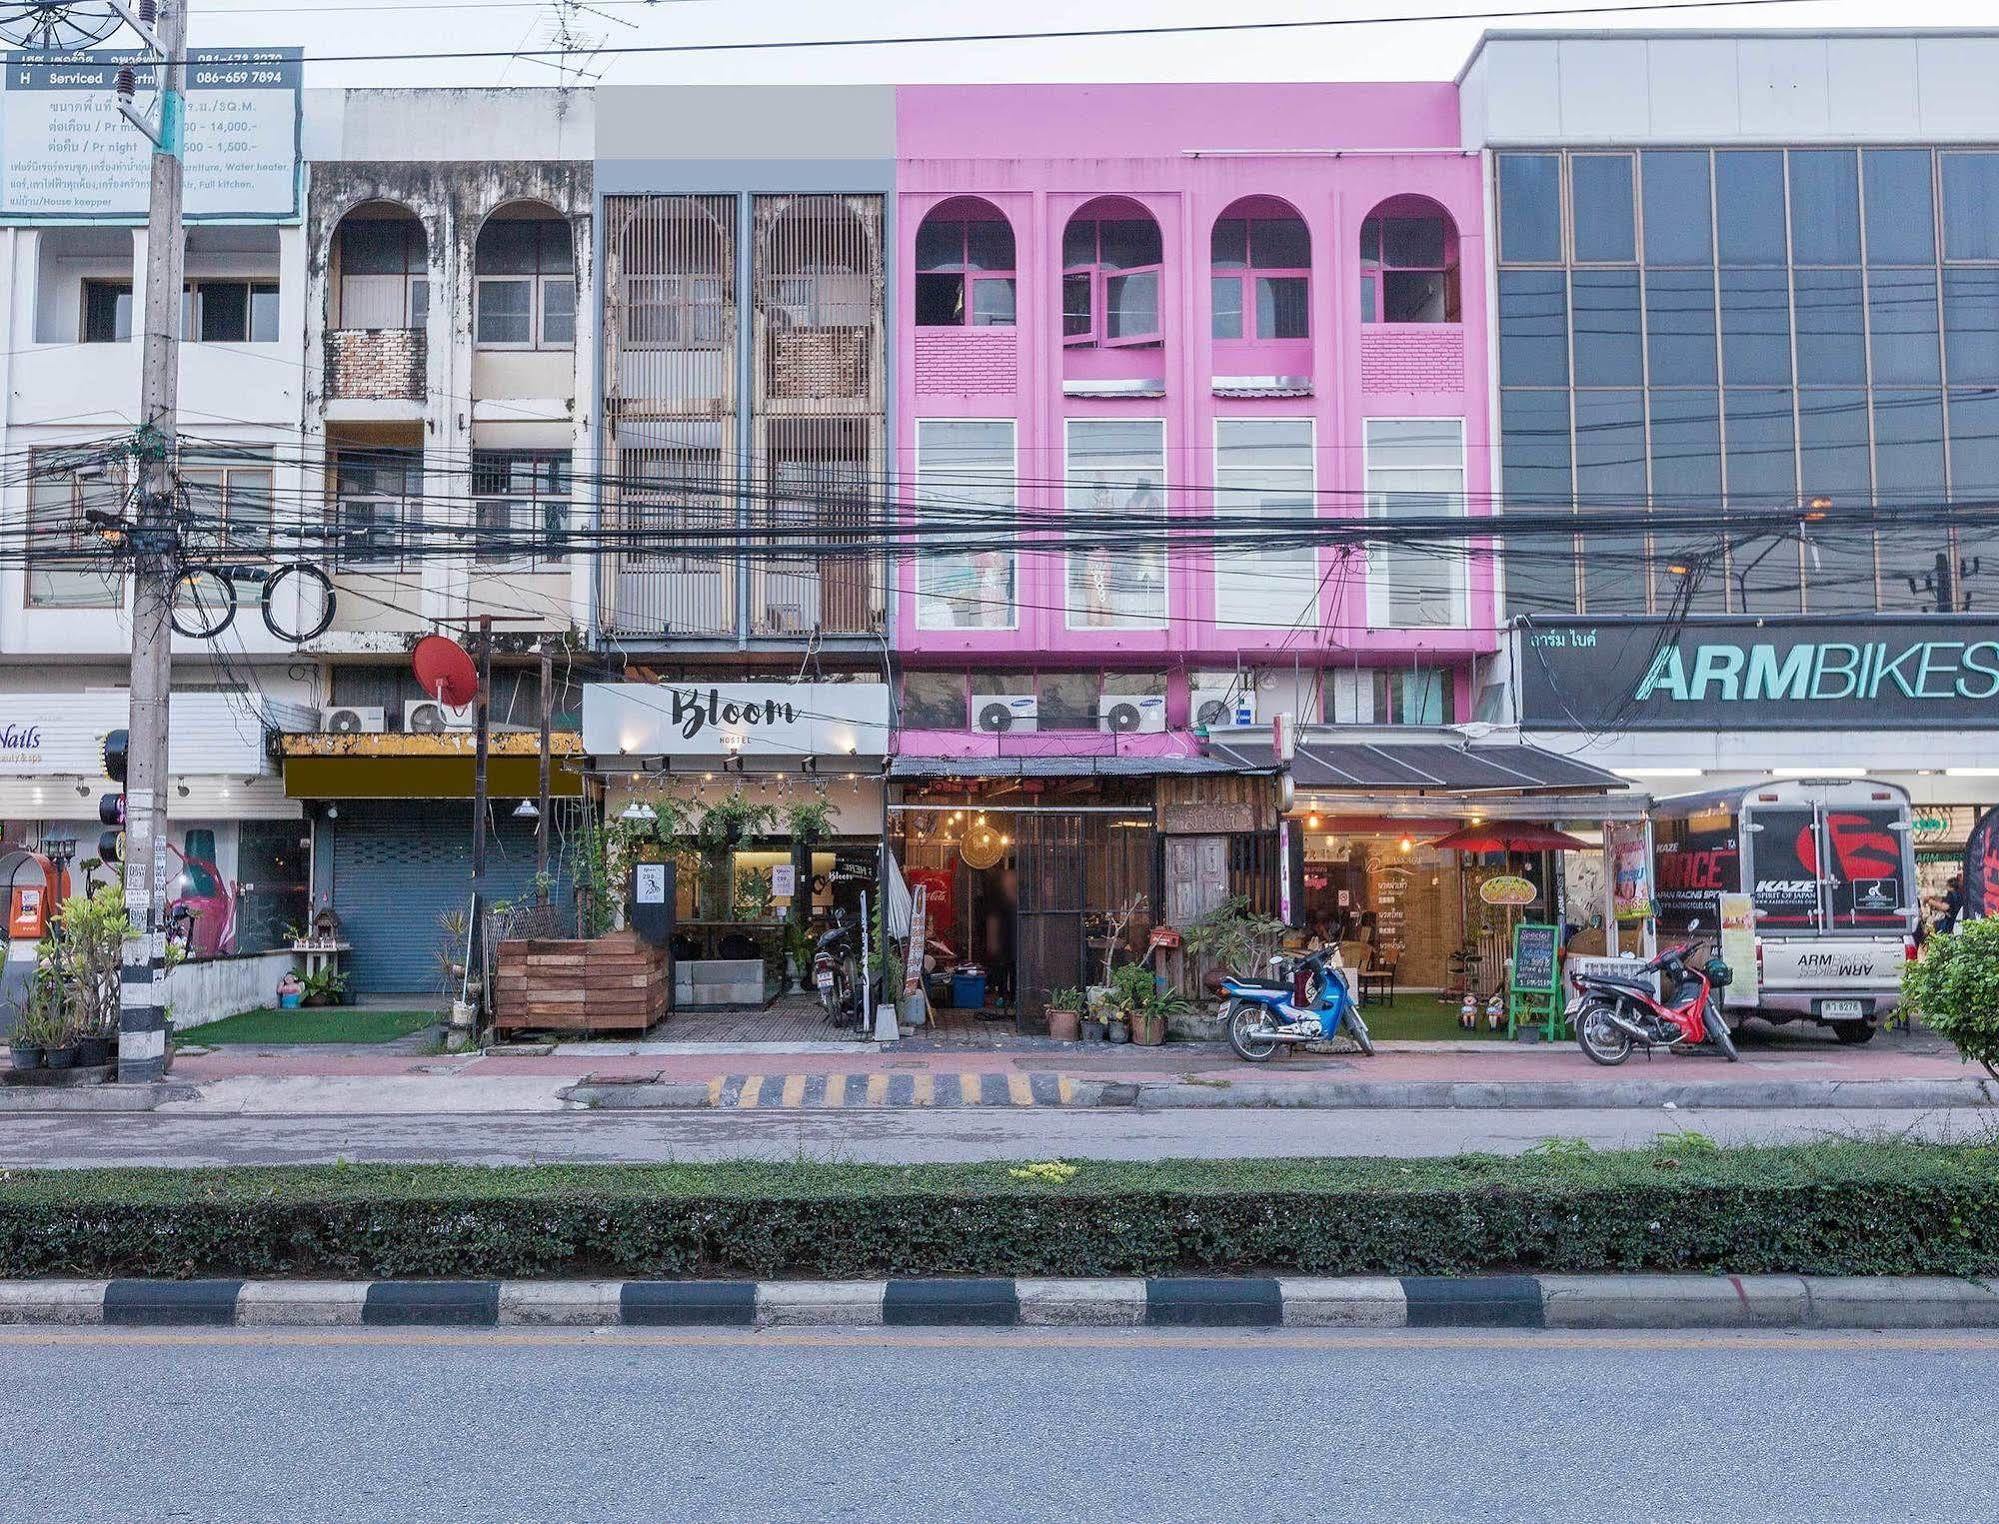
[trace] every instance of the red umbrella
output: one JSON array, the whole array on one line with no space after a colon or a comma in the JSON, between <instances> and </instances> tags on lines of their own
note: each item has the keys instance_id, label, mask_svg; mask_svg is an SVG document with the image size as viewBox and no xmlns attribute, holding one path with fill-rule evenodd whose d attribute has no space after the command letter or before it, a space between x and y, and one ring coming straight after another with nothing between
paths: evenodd
<instances>
[{"instance_id":1,"label":"red umbrella","mask_svg":"<svg viewBox=\"0 0 1999 1524\"><path fill-rule=\"evenodd\" d=\"M1582 851L1592 849L1591 844L1552 828L1530 823L1489 823L1464 827L1426 844L1433 848L1445 848L1475 853L1496 852Z\"/></svg>"}]
</instances>

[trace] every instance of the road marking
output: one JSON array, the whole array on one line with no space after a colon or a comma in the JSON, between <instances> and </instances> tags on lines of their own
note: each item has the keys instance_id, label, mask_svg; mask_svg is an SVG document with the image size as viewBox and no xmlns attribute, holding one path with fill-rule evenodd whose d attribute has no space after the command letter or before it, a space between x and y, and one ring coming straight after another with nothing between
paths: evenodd
<instances>
[{"instance_id":1,"label":"road marking","mask_svg":"<svg viewBox=\"0 0 1999 1524\"><path fill-rule=\"evenodd\" d=\"M980 1104L981 1100L980 1078L979 1073L968 1071L960 1074L961 1104L970 1106Z\"/></svg>"},{"instance_id":2,"label":"road marking","mask_svg":"<svg viewBox=\"0 0 1999 1524\"><path fill-rule=\"evenodd\" d=\"M925 1073L914 1076L912 1104L921 1107L933 1106L935 1098L935 1076Z\"/></svg>"},{"instance_id":3,"label":"road marking","mask_svg":"<svg viewBox=\"0 0 1999 1524\"><path fill-rule=\"evenodd\" d=\"M1005 1077L1010 1103L1016 1106L1033 1106L1034 1100L1029 1076L1022 1074L1012 1074Z\"/></svg>"},{"instance_id":4,"label":"road marking","mask_svg":"<svg viewBox=\"0 0 1999 1524\"><path fill-rule=\"evenodd\" d=\"M785 1077L781 1092L779 1104L786 1108L797 1108L802 1106L807 1077L801 1073Z\"/></svg>"},{"instance_id":5,"label":"road marking","mask_svg":"<svg viewBox=\"0 0 1999 1524\"><path fill-rule=\"evenodd\" d=\"M830 1108L839 1108L844 1106L846 1089L849 1076L844 1072L836 1072L828 1076L824 1105Z\"/></svg>"},{"instance_id":6,"label":"road marking","mask_svg":"<svg viewBox=\"0 0 1999 1524\"><path fill-rule=\"evenodd\" d=\"M865 1092L865 1103L870 1106L880 1106L886 1103L889 1080L889 1075L877 1073L867 1076Z\"/></svg>"},{"instance_id":7,"label":"road marking","mask_svg":"<svg viewBox=\"0 0 1999 1524\"><path fill-rule=\"evenodd\" d=\"M728 1077L724 1075L716 1075L708 1082L708 1102L711 1107L719 1104L721 1095Z\"/></svg>"},{"instance_id":8,"label":"road marking","mask_svg":"<svg viewBox=\"0 0 1999 1524\"><path fill-rule=\"evenodd\" d=\"M760 1075L751 1075L746 1078L737 1102L740 1109L753 1109L758 1106L764 1077Z\"/></svg>"},{"instance_id":9,"label":"road marking","mask_svg":"<svg viewBox=\"0 0 1999 1524\"><path fill-rule=\"evenodd\" d=\"M1058 1091L1060 1102L1065 1106L1073 1104L1076 1091L1076 1083L1071 1077L1061 1076L1058 1080Z\"/></svg>"}]
</instances>

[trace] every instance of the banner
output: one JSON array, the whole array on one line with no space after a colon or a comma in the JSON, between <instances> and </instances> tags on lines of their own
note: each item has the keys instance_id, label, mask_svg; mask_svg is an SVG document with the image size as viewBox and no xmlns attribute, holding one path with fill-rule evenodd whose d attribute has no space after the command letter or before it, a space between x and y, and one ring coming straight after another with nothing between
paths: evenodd
<instances>
[{"instance_id":1,"label":"banner","mask_svg":"<svg viewBox=\"0 0 1999 1524\"><path fill-rule=\"evenodd\" d=\"M1647 825L1643 821L1611 823L1607 828L1606 849L1610 862L1614 915L1619 924L1643 922L1654 914L1652 855Z\"/></svg>"},{"instance_id":2,"label":"banner","mask_svg":"<svg viewBox=\"0 0 1999 1524\"><path fill-rule=\"evenodd\" d=\"M1972 830L1966 849L1963 868L1964 918L1981 918L1999 915L1999 806L1986 811Z\"/></svg>"},{"instance_id":3,"label":"banner","mask_svg":"<svg viewBox=\"0 0 1999 1524\"><path fill-rule=\"evenodd\" d=\"M1724 993L1724 1004L1754 1006L1759 999L1758 974L1755 952L1757 920L1753 896L1738 892L1726 892L1719 895L1719 954L1732 971L1733 980Z\"/></svg>"},{"instance_id":4,"label":"banner","mask_svg":"<svg viewBox=\"0 0 1999 1524\"><path fill-rule=\"evenodd\" d=\"M28 221L145 219L148 208L153 143L118 111L114 85L120 67L134 67L139 82L135 106L149 108L155 72L143 51L101 49L69 54L9 52L0 104L0 217ZM301 48L191 49L187 74L184 168L185 218L294 220L298 217L302 54Z\"/></svg>"}]
</instances>

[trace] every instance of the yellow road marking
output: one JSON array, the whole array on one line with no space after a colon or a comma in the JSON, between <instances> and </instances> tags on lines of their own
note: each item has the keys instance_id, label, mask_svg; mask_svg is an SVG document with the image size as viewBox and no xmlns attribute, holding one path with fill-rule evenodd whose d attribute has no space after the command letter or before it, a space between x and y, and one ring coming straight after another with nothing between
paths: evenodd
<instances>
[{"instance_id":1,"label":"yellow road marking","mask_svg":"<svg viewBox=\"0 0 1999 1524\"><path fill-rule=\"evenodd\" d=\"M711 1106L719 1104L720 1097L726 1081L727 1075L715 1075L708 1084L708 1101Z\"/></svg>"},{"instance_id":2,"label":"yellow road marking","mask_svg":"<svg viewBox=\"0 0 1999 1524\"><path fill-rule=\"evenodd\" d=\"M883 1105L886 1101L889 1077L885 1074L878 1073L867 1076L865 1095L867 1104L871 1106Z\"/></svg>"},{"instance_id":3,"label":"yellow road marking","mask_svg":"<svg viewBox=\"0 0 1999 1524\"><path fill-rule=\"evenodd\" d=\"M829 1074L823 1104L827 1107L841 1107L844 1103L848 1075L842 1071Z\"/></svg>"},{"instance_id":4,"label":"yellow road marking","mask_svg":"<svg viewBox=\"0 0 1999 1524\"><path fill-rule=\"evenodd\" d=\"M801 1074L786 1076L781 1093L780 1104L786 1108L798 1108L802 1103L807 1077Z\"/></svg>"},{"instance_id":5,"label":"yellow road marking","mask_svg":"<svg viewBox=\"0 0 1999 1524\"><path fill-rule=\"evenodd\" d=\"M919 1074L914 1077L913 1104L917 1106L932 1106L935 1100L935 1076L928 1074Z\"/></svg>"},{"instance_id":6,"label":"yellow road marking","mask_svg":"<svg viewBox=\"0 0 1999 1524\"><path fill-rule=\"evenodd\" d=\"M960 1083L962 1103L966 1105L978 1105L982 1102L981 1076L974 1072L965 1072L960 1075Z\"/></svg>"},{"instance_id":7,"label":"yellow road marking","mask_svg":"<svg viewBox=\"0 0 1999 1524\"><path fill-rule=\"evenodd\" d=\"M1061 1102L1065 1105L1072 1104L1075 1096L1075 1082L1071 1077L1063 1076L1058 1079L1058 1092Z\"/></svg>"},{"instance_id":8,"label":"yellow road marking","mask_svg":"<svg viewBox=\"0 0 1999 1524\"><path fill-rule=\"evenodd\" d=\"M758 1106L764 1077L760 1075L752 1075L747 1078L739 1096L738 1107L745 1109L753 1109Z\"/></svg>"},{"instance_id":9,"label":"yellow road marking","mask_svg":"<svg viewBox=\"0 0 1999 1524\"><path fill-rule=\"evenodd\" d=\"M1034 1104L1030 1081L1028 1076L1020 1074L1007 1075L1007 1085L1011 1104L1019 1106L1030 1106Z\"/></svg>"}]
</instances>

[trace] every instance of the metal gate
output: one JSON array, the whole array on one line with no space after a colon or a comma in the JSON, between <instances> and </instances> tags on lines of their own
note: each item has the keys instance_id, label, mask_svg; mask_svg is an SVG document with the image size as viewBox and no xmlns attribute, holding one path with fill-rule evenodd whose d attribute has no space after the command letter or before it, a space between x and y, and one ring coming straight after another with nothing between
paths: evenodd
<instances>
[{"instance_id":1,"label":"metal gate","mask_svg":"<svg viewBox=\"0 0 1999 1524\"><path fill-rule=\"evenodd\" d=\"M347 958L351 993L442 993L446 983L438 954L446 939L440 917L468 909L471 883L471 808L469 802L444 800L383 803L346 800L332 822L333 900L344 937L354 948ZM488 900L518 900L533 893L535 859L533 826L495 807L488 819ZM558 877L550 898L558 907L570 903L559 852L552 850L552 866Z\"/></svg>"}]
</instances>

